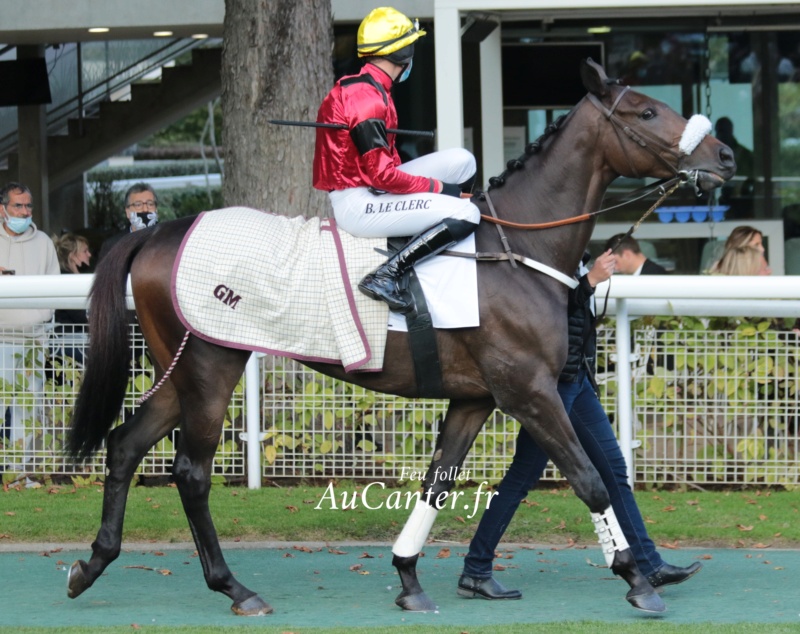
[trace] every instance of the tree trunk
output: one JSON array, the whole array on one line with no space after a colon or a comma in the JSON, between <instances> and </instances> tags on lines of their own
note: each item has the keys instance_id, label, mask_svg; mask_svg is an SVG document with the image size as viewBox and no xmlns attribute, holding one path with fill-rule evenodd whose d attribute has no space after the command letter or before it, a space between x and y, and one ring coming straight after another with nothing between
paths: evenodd
<instances>
[{"instance_id":1,"label":"tree trunk","mask_svg":"<svg viewBox=\"0 0 800 634\"><path fill-rule=\"evenodd\" d=\"M226 150L223 198L227 206L247 206L285 215L319 216L327 214L329 204L326 195L312 188L312 169L315 135L313 128L279 126L268 123L269 119L315 121L319 105L333 83L332 52L333 38L330 0L226 0L222 70L223 144Z\"/></svg>"}]
</instances>

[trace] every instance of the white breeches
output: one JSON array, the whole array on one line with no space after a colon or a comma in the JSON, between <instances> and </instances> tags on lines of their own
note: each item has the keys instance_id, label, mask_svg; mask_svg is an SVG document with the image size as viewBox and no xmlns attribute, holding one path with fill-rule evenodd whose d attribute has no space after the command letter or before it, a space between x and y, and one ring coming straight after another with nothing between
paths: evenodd
<instances>
[{"instance_id":1,"label":"white breeches","mask_svg":"<svg viewBox=\"0 0 800 634\"><path fill-rule=\"evenodd\" d=\"M457 198L453 196L430 193L373 195L366 186L333 192L329 194L338 226L349 233L359 237L396 237L413 236L447 218L464 220L477 224L480 218L480 213L477 207L467 199ZM403 164L397 168L409 174L433 178L450 183L459 184L468 180L475 174L476 166L474 155L459 147L426 155Z\"/></svg>"}]
</instances>

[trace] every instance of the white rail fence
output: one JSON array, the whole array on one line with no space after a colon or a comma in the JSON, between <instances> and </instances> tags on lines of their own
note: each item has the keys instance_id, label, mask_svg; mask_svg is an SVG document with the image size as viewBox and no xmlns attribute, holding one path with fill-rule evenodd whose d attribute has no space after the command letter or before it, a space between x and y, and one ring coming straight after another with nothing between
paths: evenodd
<instances>
[{"instance_id":1,"label":"white rail fence","mask_svg":"<svg viewBox=\"0 0 800 634\"><path fill-rule=\"evenodd\" d=\"M800 317L798 278L724 278L694 277L632 278L616 276L612 280L608 312L617 316L615 329L600 329L598 346L602 400L614 422L634 480L643 482L752 483L798 484L800 460L800 389L800 340L795 332L748 326L737 331L646 326L631 331L631 318L644 315ZM425 471L433 450L438 422L445 413L445 401L410 400L372 392L324 377L289 359L253 356L231 401L215 466L216 474L245 479L250 487L259 487L263 478L339 477L378 480L398 480L404 470ZM103 452L86 464L72 465L60 451L81 378L85 335L81 328L69 333L53 323L44 330L28 333L13 376L0 382L0 403L16 405L22 425L0 424L0 468L12 472L80 474L103 472ZM3 278L0 288L0 307L84 308L92 276ZM464 463L471 480L499 480L511 460L519 425L496 410ZM131 376L123 416L136 409L138 397L152 385L153 375L141 336L132 326ZM149 453L139 472L145 475L169 474L175 436L168 436ZM607 289L604 284L597 292L600 305ZM551 465L545 477L561 477Z\"/></svg>"}]
</instances>

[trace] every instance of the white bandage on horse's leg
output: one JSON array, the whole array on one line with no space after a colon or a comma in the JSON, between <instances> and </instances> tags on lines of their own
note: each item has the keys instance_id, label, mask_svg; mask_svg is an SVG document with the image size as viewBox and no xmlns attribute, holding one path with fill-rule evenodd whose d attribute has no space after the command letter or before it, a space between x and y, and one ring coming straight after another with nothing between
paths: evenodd
<instances>
[{"instance_id":1,"label":"white bandage on horse's leg","mask_svg":"<svg viewBox=\"0 0 800 634\"><path fill-rule=\"evenodd\" d=\"M628 549L629 545L619 525L612 507L608 507L602 514L595 513L591 513L591 518L598 536L598 540L609 568L612 566L616 552Z\"/></svg>"},{"instance_id":2,"label":"white bandage on horse's leg","mask_svg":"<svg viewBox=\"0 0 800 634\"><path fill-rule=\"evenodd\" d=\"M419 499L392 549L393 554L402 557L410 557L419 554L426 541L438 513L438 510Z\"/></svg>"}]
</instances>

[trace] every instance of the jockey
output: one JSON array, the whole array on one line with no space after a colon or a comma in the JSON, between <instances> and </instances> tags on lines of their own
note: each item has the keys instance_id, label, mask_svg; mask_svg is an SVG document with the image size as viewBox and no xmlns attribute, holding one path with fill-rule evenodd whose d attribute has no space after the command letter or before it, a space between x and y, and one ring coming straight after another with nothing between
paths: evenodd
<instances>
[{"instance_id":1,"label":"jockey","mask_svg":"<svg viewBox=\"0 0 800 634\"><path fill-rule=\"evenodd\" d=\"M413 265L438 253L470 235L476 228L481 213L469 200L469 194L476 172L475 160L471 152L458 148L432 153L402 164L395 143L395 135L386 131L397 126L397 115L391 94L392 86L406 79L411 71L415 41L426 34L417 23L392 8L383 6L370 12L362 22L357 34L358 56L366 60L360 74L341 78L323 101L316 122L345 124L347 129L318 128L313 169L313 187L329 192L337 225L357 237L392 237L415 236L398 252L359 283L359 290L373 299L385 301L393 311L403 313L413 309L413 299L400 286L400 282Z\"/></svg>"}]
</instances>

